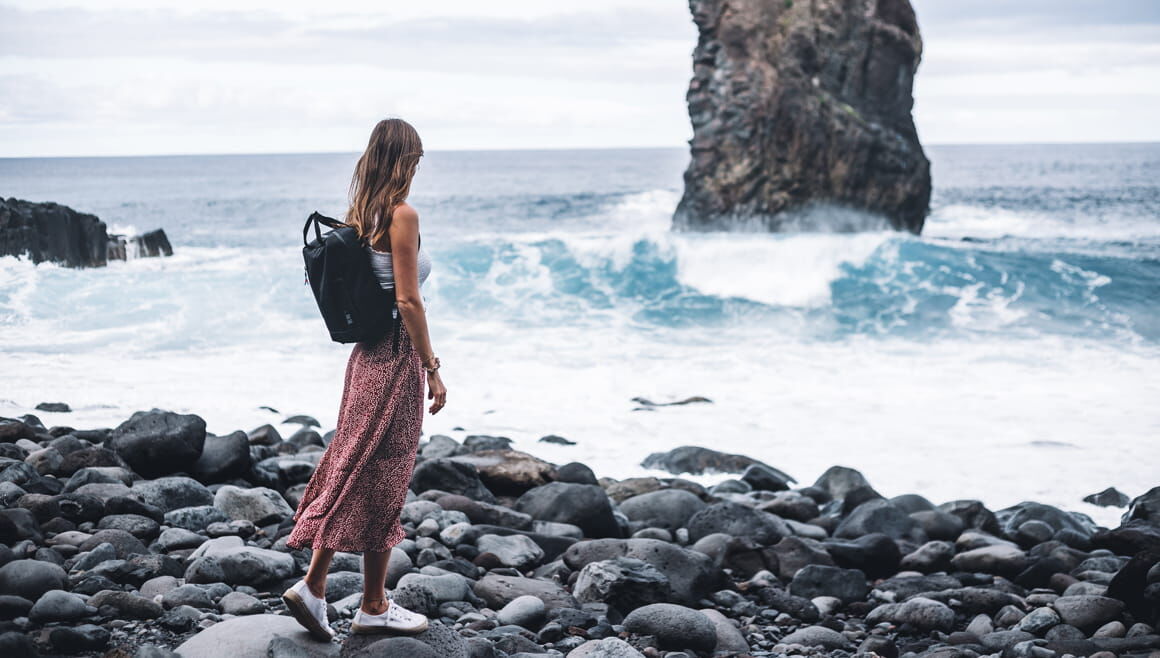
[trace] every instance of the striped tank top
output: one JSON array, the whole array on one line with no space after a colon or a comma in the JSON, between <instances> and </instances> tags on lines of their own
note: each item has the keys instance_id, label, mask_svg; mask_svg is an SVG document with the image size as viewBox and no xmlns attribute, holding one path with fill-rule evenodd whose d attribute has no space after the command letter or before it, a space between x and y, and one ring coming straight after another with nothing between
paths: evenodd
<instances>
[{"instance_id":1,"label":"striped tank top","mask_svg":"<svg viewBox=\"0 0 1160 658\"><path fill-rule=\"evenodd\" d=\"M394 279L392 255L390 252L381 252L374 249L368 244L364 246L368 253L372 268L382 288L387 289L394 289ZM420 247L417 260L419 281L420 285L424 283L431 271L432 263L428 254Z\"/></svg>"}]
</instances>

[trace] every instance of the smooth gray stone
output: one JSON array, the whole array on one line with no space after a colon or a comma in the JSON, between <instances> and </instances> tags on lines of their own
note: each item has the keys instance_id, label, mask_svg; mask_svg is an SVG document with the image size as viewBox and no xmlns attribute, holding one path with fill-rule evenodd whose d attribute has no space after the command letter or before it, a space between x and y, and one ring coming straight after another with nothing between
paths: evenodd
<instances>
[{"instance_id":1,"label":"smooth gray stone","mask_svg":"<svg viewBox=\"0 0 1160 658\"><path fill-rule=\"evenodd\" d=\"M872 610L866 617L866 624L877 624L883 621L888 621L895 624L907 623L923 631L940 630L947 632L953 630L955 618L954 611L947 605L921 596L917 596L900 603L883 604Z\"/></svg>"},{"instance_id":2,"label":"smooth gray stone","mask_svg":"<svg viewBox=\"0 0 1160 658\"><path fill-rule=\"evenodd\" d=\"M294 511L279 492L265 487L257 487L246 489L231 485L223 485L214 493L213 506L221 511L232 520L248 520L259 526L278 522L293 517Z\"/></svg>"},{"instance_id":3,"label":"smooth gray stone","mask_svg":"<svg viewBox=\"0 0 1160 658\"><path fill-rule=\"evenodd\" d=\"M814 646L820 646L829 650L845 649L850 647L852 643L842 634L825 626L810 626L794 631L780 640L780 644L798 644L809 647Z\"/></svg>"},{"instance_id":4,"label":"smooth gray stone","mask_svg":"<svg viewBox=\"0 0 1160 658\"><path fill-rule=\"evenodd\" d=\"M790 594L810 599L820 596L833 596L847 603L863 600L870 591L864 573L858 570L820 565L808 565L797 572L789 586Z\"/></svg>"},{"instance_id":5,"label":"smooth gray stone","mask_svg":"<svg viewBox=\"0 0 1160 658\"><path fill-rule=\"evenodd\" d=\"M619 503L619 510L632 521L638 521L649 527L654 527L672 531L685 526L693 515L702 510L707 506L696 494L680 489L666 489L634 496Z\"/></svg>"},{"instance_id":6,"label":"smooth gray stone","mask_svg":"<svg viewBox=\"0 0 1160 658\"><path fill-rule=\"evenodd\" d=\"M505 625L511 624L534 630L543 622L546 614L546 607L543 601L537 597L529 595L525 595L516 598L503 607L497 614L496 618L499 623Z\"/></svg>"},{"instance_id":7,"label":"smooth gray stone","mask_svg":"<svg viewBox=\"0 0 1160 658\"><path fill-rule=\"evenodd\" d=\"M259 599L244 592L233 591L225 595L218 601L218 605L223 613L237 615L247 615L260 614L266 611L266 606Z\"/></svg>"},{"instance_id":8,"label":"smooth gray stone","mask_svg":"<svg viewBox=\"0 0 1160 658\"><path fill-rule=\"evenodd\" d=\"M426 575L417 573L410 573L401 577L396 586L398 588L409 586L421 587L429 591L438 603L467 600L471 585L465 577L459 574L450 573L437 576Z\"/></svg>"},{"instance_id":9,"label":"smooth gray stone","mask_svg":"<svg viewBox=\"0 0 1160 658\"><path fill-rule=\"evenodd\" d=\"M490 534L486 534L477 538L476 545L480 551L494 554L504 566L508 566L524 571L540 564L544 558L544 550L527 536L516 534L504 536Z\"/></svg>"},{"instance_id":10,"label":"smooth gray stone","mask_svg":"<svg viewBox=\"0 0 1160 658\"><path fill-rule=\"evenodd\" d=\"M644 658L644 655L622 640L613 636L598 640L590 640L580 645L567 654L567 658Z\"/></svg>"},{"instance_id":11,"label":"smooth gray stone","mask_svg":"<svg viewBox=\"0 0 1160 658\"><path fill-rule=\"evenodd\" d=\"M623 625L629 632L656 636L660 647L673 650L692 649L700 651L712 651L717 644L717 636L714 624L703 614L696 610L682 606L666 603L657 603L635 609L625 617Z\"/></svg>"},{"instance_id":12,"label":"smooth gray stone","mask_svg":"<svg viewBox=\"0 0 1160 658\"><path fill-rule=\"evenodd\" d=\"M183 658L267 658L267 648L276 636L283 636L302 646L334 656L338 655L340 647L337 643L315 640L292 616L268 614L239 617L220 622L200 631L176 648L176 652Z\"/></svg>"},{"instance_id":13,"label":"smooth gray stone","mask_svg":"<svg viewBox=\"0 0 1160 658\"><path fill-rule=\"evenodd\" d=\"M82 597L63 590L50 590L42 595L33 606L28 615L31 620L40 623L56 621L73 621L96 613L98 609L87 604Z\"/></svg>"},{"instance_id":14,"label":"smooth gray stone","mask_svg":"<svg viewBox=\"0 0 1160 658\"><path fill-rule=\"evenodd\" d=\"M31 559L17 559L0 567L0 593L17 595L35 602L45 593L51 590L66 590L69 586L67 575L63 568L54 563Z\"/></svg>"},{"instance_id":15,"label":"smooth gray stone","mask_svg":"<svg viewBox=\"0 0 1160 658\"><path fill-rule=\"evenodd\" d=\"M134 482L130 490L132 497L168 512L185 507L205 505L213 505L213 493L198 481L186 476L170 476L149 480L139 480Z\"/></svg>"}]
</instances>

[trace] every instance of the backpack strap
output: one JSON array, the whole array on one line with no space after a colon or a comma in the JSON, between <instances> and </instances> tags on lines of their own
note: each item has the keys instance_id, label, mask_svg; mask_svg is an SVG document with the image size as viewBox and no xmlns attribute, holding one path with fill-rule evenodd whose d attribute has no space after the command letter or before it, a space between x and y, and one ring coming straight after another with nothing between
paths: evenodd
<instances>
[{"instance_id":1,"label":"backpack strap","mask_svg":"<svg viewBox=\"0 0 1160 658\"><path fill-rule=\"evenodd\" d=\"M315 210L308 218L303 229L303 238L304 246L309 244L308 239L309 228L313 223L316 236L318 240L322 239L320 224L324 224L330 228L336 229L347 225L344 223L329 217L323 215Z\"/></svg>"}]
</instances>

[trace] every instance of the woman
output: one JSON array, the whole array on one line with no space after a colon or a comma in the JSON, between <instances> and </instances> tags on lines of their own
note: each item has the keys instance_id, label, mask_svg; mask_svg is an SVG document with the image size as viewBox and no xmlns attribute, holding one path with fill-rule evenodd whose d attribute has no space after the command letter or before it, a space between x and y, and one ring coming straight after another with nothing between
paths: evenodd
<instances>
[{"instance_id":1,"label":"woman","mask_svg":"<svg viewBox=\"0 0 1160 658\"><path fill-rule=\"evenodd\" d=\"M354 226L363 240L381 286L394 289L402 326L397 337L390 334L376 341L355 344L348 362L336 431L309 482L294 515L295 526L285 543L292 548L312 547L311 563L305 577L285 592L282 599L298 621L316 637L327 641L335 636L327 620L325 585L330 562L335 550L363 552L364 590L361 605L352 622L352 633L392 632L417 633L427 629L427 619L388 600L384 591L390 550L406 537L399 520L412 473L423 417L423 383L425 370L432 415L445 405L446 391L439 374L439 362L432 349L419 287L430 271L430 260L420 248L418 214L405 200L424 149L413 126L400 119L386 119L376 125L352 179L346 223Z\"/></svg>"}]
</instances>

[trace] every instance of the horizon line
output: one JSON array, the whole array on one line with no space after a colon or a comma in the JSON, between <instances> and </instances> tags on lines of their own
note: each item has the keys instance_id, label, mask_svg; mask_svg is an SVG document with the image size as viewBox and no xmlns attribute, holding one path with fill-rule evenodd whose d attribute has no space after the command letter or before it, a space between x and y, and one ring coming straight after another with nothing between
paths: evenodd
<instances>
[{"instance_id":1,"label":"horizon line","mask_svg":"<svg viewBox=\"0 0 1160 658\"><path fill-rule=\"evenodd\" d=\"M194 157L229 157L313 155L345 155L358 154L359 150L321 150L315 151L200 152L196 153L153 153L107 154L45 155L0 155L0 160L55 159L144 158ZM688 144L681 146L606 146L499 148L445 148L427 149L427 153L481 153L532 152L600 151L688 149ZM1021 146L1060 146L1137 145L1160 144L1160 140L1144 140L1140 141L1068 141L1050 142L1046 141L1026 142L933 142L922 145L925 147Z\"/></svg>"}]
</instances>

